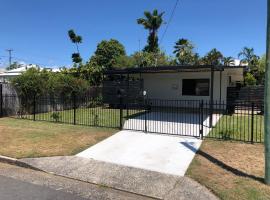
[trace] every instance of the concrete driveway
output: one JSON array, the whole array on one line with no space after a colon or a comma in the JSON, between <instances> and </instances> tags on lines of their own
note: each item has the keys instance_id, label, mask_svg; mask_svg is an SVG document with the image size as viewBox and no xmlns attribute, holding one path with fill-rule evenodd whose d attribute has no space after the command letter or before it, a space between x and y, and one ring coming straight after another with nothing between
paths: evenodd
<instances>
[{"instance_id":1,"label":"concrete driveway","mask_svg":"<svg viewBox=\"0 0 270 200\"><path fill-rule=\"evenodd\" d=\"M149 170L180 176L184 176L184 175L202 142L199 138L200 122L198 114L187 113L179 114L165 112L161 113L152 112L145 115L140 115L126 121L124 125L124 129L144 130L145 126L145 116L146 118L146 125L149 132L155 132L153 133L146 133L139 131L126 130L121 131L101 142L78 154L75 156L93 159L106 162ZM204 136L208 134L210 130L209 126L209 116L205 115L203 119L204 121ZM217 123L221 116L219 115L213 115L213 126ZM161 134L155 134L157 133L166 133L173 134L175 135Z\"/></svg>"},{"instance_id":2,"label":"concrete driveway","mask_svg":"<svg viewBox=\"0 0 270 200\"><path fill-rule=\"evenodd\" d=\"M178 135L192 136L199 137L200 135L200 113L176 112L149 112L151 113L143 114L130 118L125 121L123 128L127 130L134 130L145 131L147 128L147 132L160 133L165 133L169 134ZM203 131L204 137L208 134L210 130L209 125L209 115L205 114L203 116L203 122L204 126ZM222 115L217 114L213 114L213 124L215 125L218 121Z\"/></svg>"},{"instance_id":3,"label":"concrete driveway","mask_svg":"<svg viewBox=\"0 0 270 200\"><path fill-rule=\"evenodd\" d=\"M114 135L78 154L75 156L93 159L122 165L145 169L174 175L183 176L192 160L197 150L200 146L202 141L199 139L191 137L184 137L165 135L151 134L135 131L121 131Z\"/></svg>"}]
</instances>

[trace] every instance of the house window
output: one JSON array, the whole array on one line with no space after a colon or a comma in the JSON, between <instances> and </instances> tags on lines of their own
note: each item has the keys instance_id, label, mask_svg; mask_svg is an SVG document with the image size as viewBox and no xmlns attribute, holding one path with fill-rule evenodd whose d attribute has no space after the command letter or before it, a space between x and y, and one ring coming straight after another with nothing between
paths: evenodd
<instances>
[{"instance_id":1,"label":"house window","mask_svg":"<svg viewBox=\"0 0 270 200\"><path fill-rule=\"evenodd\" d=\"M209 96L209 79L183 79L182 90L182 95L189 96Z\"/></svg>"}]
</instances>

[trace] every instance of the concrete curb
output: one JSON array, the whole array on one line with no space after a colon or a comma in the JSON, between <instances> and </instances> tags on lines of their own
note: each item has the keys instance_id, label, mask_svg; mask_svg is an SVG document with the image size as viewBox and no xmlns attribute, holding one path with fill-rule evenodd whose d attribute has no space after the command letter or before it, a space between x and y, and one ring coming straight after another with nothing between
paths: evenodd
<instances>
[{"instance_id":1,"label":"concrete curb","mask_svg":"<svg viewBox=\"0 0 270 200\"><path fill-rule=\"evenodd\" d=\"M0 162L9 164L17 166L26 168L38 171L44 171L40 169L32 166L15 158L4 156L0 155Z\"/></svg>"},{"instance_id":2,"label":"concrete curb","mask_svg":"<svg viewBox=\"0 0 270 200\"><path fill-rule=\"evenodd\" d=\"M94 183L87 181L82 180L77 178L75 178L68 176L63 175L53 172L52 172L45 170L39 169L41 168L34 167L30 164L24 163L26 162L21 161L18 159L10 157L0 155L0 162L2 163L6 163L12 165L21 167L34 170L43 172L49 174L51 174L57 176L62 177L79 181L95 185L99 186L103 186L102 185ZM154 197L141 194L132 192L131 191L123 190L108 186L104 186L111 189L123 192L126 192L132 194L138 195L143 197L147 197L147 198L160 200L162 199L154 198Z\"/></svg>"},{"instance_id":3,"label":"concrete curb","mask_svg":"<svg viewBox=\"0 0 270 200\"><path fill-rule=\"evenodd\" d=\"M162 175L162 173L151 171L145 171L141 169L97 161L75 157L54 157L36 158L21 160L0 155L0 162L6 163L50 174L92 184L99 186L104 186L111 189L153 199L161 200L162 199L166 200L173 199L191 199L212 200L216 200L218 199L209 189L195 181L187 177L178 180L179 177L171 175L165 174L162 180L165 183L157 186L155 180L149 182L147 189L141 187L140 182L145 181L141 178L148 176L146 175L153 172L154 179L158 178L157 175ZM84 170L92 174L93 170L99 172L98 176L92 176L89 178L72 173L74 166L72 166L78 162L82 163L86 166L85 170L77 167L75 166L79 173L85 174ZM125 177L120 174L124 171L131 174L131 178L130 185L124 184L119 182ZM112 172L109 175L100 170L102 167ZM66 170L62 173L63 166L68 166ZM50 164L57 161L58 165L57 166ZM197 193L189 189L191 188L196 189ZM46 162L46 166L42 165ZM169 184L169 189L167 188Z\"/></svg>"}]
</instances>

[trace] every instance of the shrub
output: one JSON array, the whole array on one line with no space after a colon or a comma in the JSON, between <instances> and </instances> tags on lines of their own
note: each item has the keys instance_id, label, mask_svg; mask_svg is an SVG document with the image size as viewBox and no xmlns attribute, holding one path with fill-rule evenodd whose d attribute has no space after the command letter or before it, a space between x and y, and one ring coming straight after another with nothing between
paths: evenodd
<instances>
[{"instance_id":1,"label":"shrub","mask_svg":"<svg viewBox=\"0 0 270 200\"><path fill-rule=\"evenodd\" d=\"M60 113L58 112L54 112L51 114L51 118L56 122L59 122L61 117Z\"/></svg>"},{"instance_id":2,"label":"shrub","mask_svg":"<svg viewBox=\"0 0 270 200\"><path fill-rule=\"evenodd\" d=\"M69 74L63 73L62 72L56 73L50 71L37 69L35 68L31 68L19 76L12 79L12 83L15 88L20 96L24 99L33 99L35 95L36 99L41 96L60 96L64 98L69 98L74 92L77 96L83 93L89 88L88 82L80 78L77 78Z\"/></svg>"}]
</instances>

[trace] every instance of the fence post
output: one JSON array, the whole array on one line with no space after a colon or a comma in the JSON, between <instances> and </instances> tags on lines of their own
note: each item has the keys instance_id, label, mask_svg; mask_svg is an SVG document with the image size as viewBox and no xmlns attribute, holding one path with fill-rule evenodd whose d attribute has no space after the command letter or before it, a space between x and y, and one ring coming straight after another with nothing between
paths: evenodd
<instances>
[{"instance_id":1,"label":"fence post","mask_svg":"<svg viewBox=\"0 0 270 200\"><path fill-rule=\"evenodd\" d=\"M145 109L144 122L145 122L144 125L146 127L144 127L146 134L147 132L147 114L148 110L147 112L147 107L145 104Z\"/></svg>"},{"instance_id":2,"label":"fence post","mask_svg":"<svg viewBox=\"0 0 270 200\"><path fill-rule=\"evenodd\" d=\"M120 107L120 125L119 123L120 126L121 131L123 128L123 97L120 93L119 95Z\"/></svg>"},{"instance_id":3,"label":"fence post","mask_svg":"<svg viewBox=\"0 0 270 200\"><path fill-rule=\"evenodd\" d=\"M199 111L200 109L200 138L203 139L203 124L204 120L203 119L204 115L203 111L204 107L203 109L204 105L204 104L203 100L201 100L200 104L199 108L200 106Z\"/></svg>"},{"instance_id":4,"label":"fence post","mask_svg":"<svg viewBox=\"0 0 270 200\"><path fill-rule=\"evenodd\" d=\"M3 117L3 86L4 85L0 84L0 118Z\"/></svg>"},{"instance_id":5,"label":"fence post","mask_svg":"<svg viewBox=\"0 0 270 200\"><path fill-rule=\"evenodd\" d=\"M251 144L255 143L254 142L254 102L252 102L252 106L251 121Z\"/></svg>"},{"instance_id":6,"label":"fence post","mask_svg":"<svg viewBox=\"0 0 270 200\"><path fill-rule=\"evenodd\" d=\"M145 110L144 121L145 122L144 125L146 127L144 127L146 134L148 130L147 129L147 119L148 109L149 109L147 104L147 100L145 98L144 100L144 106Z\"/></svg>"},{"instance_id":7,"label":"fence post","mask_svg":"<svg viewBox=\"0 0 270 200\"><path fill-rule=\"evenodd\" d=\"M36 94L34 95L33 104L33 121L36 121Z\"/></svg>"},{"instance_id":8,"label":"fence post","mask_svg":"<svg viewBox=\"0 0 270 200\"><path fill-rule=\"evenodd\" d=\"M72 97L73 100L73 125L76 125L76 96L75 92L73 93L72 94L73 99Z\"/></svg>"}]
</instances>

